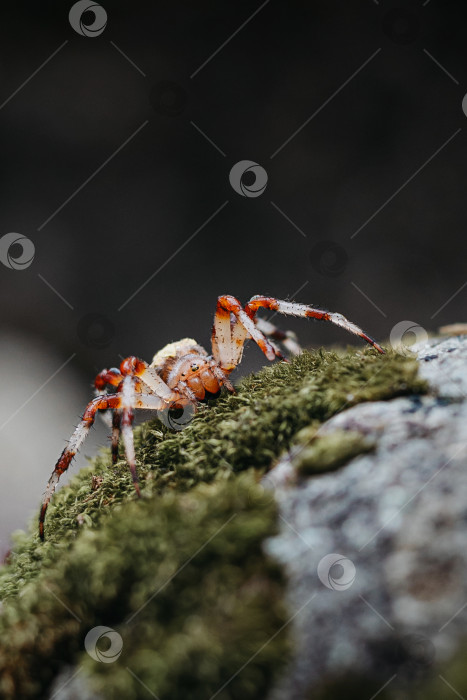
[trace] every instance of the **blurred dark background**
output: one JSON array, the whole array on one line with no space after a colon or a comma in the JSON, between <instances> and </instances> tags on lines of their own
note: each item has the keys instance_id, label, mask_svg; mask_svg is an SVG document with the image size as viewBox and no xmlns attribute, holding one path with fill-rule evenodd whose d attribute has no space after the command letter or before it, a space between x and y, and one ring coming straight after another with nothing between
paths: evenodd
<instances>
[{"instance_id":1,"label":"blurred dark background","mask_svg":"<svg viewBox=\"0 0 467 700\"><path fill-rule=\"evenodd\" d=\"M98 370L134 353L148 360L165 343L189 335L208 346L216 296L231 293L245 301L256 292L291 298L344 313L379 340L387 339L396 323L408 319L430 331L445 323L466 320L467 277L465 224L466 120L465 3L433 0L394 3L384 0L297 2L124 2L80 3L71 24L68 15L73 3L61 2L15 3L3 8L0 29L0 128L1 138L0 275L2 334L0 354L3 390L0 458L6 486L0 536L24 522L25 514L35 507L55 461L90 393L89 383ZM259 196L240 196L229 183L231 166L248 159L265 169L268 183ZM296 329L304 346L353 341L343 331L318 323L281 319L281 326ZM250 344L242 371L263 364L259 351ZM249 195L256 185L251 171L241 181ZM20 493L28 492L21 510Z\"/></svg>"}]
</instances>

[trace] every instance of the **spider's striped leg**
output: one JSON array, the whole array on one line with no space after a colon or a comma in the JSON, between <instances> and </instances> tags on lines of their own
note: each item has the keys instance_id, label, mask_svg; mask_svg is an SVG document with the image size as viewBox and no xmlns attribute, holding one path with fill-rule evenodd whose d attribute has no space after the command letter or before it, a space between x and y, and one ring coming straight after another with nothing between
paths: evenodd
<instances>
[{"instance_id":1,"label":"spider's striped leg","mask_svg":"<svg viewBox=\"0 0 467 700\"><path fill-rule=\"evenodd\" d=\"M105 394L108 385L118 387L123 378L120 372L117 368L103 369L94 379L95 395L98 396ZM112 410L100 412L100 415L104 423L110 428L113 426L113 421Z\"/></svg>"},{"instance_id":2,"label":"spider's striped leg","mask_svg":"<svg viewBox=\"0 0 467 700\"><path fill-rule=\"evenodd\" d=\"M112 430L111 445L112 463L115 464L118 459L118 449L121 427L121 412L119 409L115 409L113 413L112 420Z\"/></svg>"},{"instance_id":3,"label":"spider's striped leg","mask_svg":"<svg viewBox=\"0 0 467 700\"><path fill-rule=\"evenodd\" d=\"M123 378L121 372L116 368L102 370L95 378L94 383L95 389L100 392L104 391L107 385L118 386Z\"/></svg>"},{"instance_id":4,"label":"spider's striped leg","mask_svg":"<svg viewBox=\"0 0 467 700\"><path fill-rule=\"evenodd\" d=\"M132 426L134 419L134 408L142 409L159 410L167 407L167 401L154 394L141 393L137 393L137 382L133 376L127 375L124 379L122 386L121 397L121 432L125 450L125 454L137 495L141 496L136 466L136 461Z\"/></svg>"},{"instance_id":5,"label":"spider's striped leg","mask_svg":"<svg viewBox=\"0 0 467 700\"><path fill-rule=\"evenodd\" d=\"M139 498L140 496L139 482L136 468L136 464L132 426L134 419L134 412L136 392L135 391L135 380L133 376L127 375L123 381L121 395L122 399L121 404L121 430L125 451L126 460L130 469L134 487Z\"/></svg>"},{"instance_id":6,"label":"spider's striped leg","mask_svg":"<svg viewBox=\"0 0 467 700\"><path fill-rule=\"evenodd\" d=\"M214 358L224 371L231 372L239 363L242 357L244 342L249 334L262 350L268 359L272 361L276 356L276 350L256 325L252 317L246 313L239 301L235 297L228 295L218 297L212 335L212 349ZM230 320L232 314L235 321Z\"/></svg>"},{"instance_id":7,"label":"spider's striped leg","mask_svg":"<svg viewBox=\"0 0 467 700\"><path fill-rule=\"evenodd\" d=\"M174 393L159 376L156 371L145 362L132 355L123 360L120 366L120 371L115 369L105 370L96 378L96 388L99 388L98 384L106 382L119 385L123 380L122 389L124 385L124 378L131 377L138 377L137 382L133 383L133 392L139 393L145 389L149 390L162 397L167 401L176 397ZM133 438L129 436L133 419L132 415L133 405L131 401L125 415L123 411L115 411L112 422L112 462L116 463L118 456L118 446L120 434L122 433L126 451L128 446L130 457L133 449L132 444ZM139 487L134 464L128 459L136 489L139 494Z\"/></svg>"},{"instance_id":8,"label":"spider's striped leg","mask_svg":"<svg viewBox=\"0 0 467 700\"><path fill-rule=\"evenodd\" d=\"M69 441L68 445L63 451L55 466L47 486L43 500L39 518L39 534L41 539L44 539L44 522L47 508L60 477L68 468L73 458L76 454L87 436L94 422L97 411L101 410L114 409L120 407L120 395L117 394L113 395L105 395L94 398L88 405L84 413L81 421L78 425Z\"/></svg>"},{"instance_id":9,"label":"spider's striped leg","mask_svg":"<svg viewBox=\"0 0 467 700\"><path fill-rule=\"evenodd\" d=\"M313 318L320 320L329 321L334 324L343 328L349 332L360 337L371 345L383 355L384 351L378 343L365 333L362 329L339 313L330 312L322 310L303 304L292 302L278 300L272 297L258 295L251 298L245 308L249 317L253 318L260 307L273 310L286 315Z\"/></svg>"},{"instance_id":10,"label":"spider's striped leg","mask_svg":"<svg viewBox=\"0 0 467 700\"><path fill-rule=\"evenodd\" d=\"M159 376L154 368L150 367L146 362L131 355L123 360L119 369L114 368L102 370L95 378L94 385L97 392L101 395L108 384L119 388L125 376L131 376L138 377L138 381L135 385L135 390L139 393L145 388L167 399L174 399L176 396ZM118 457L118 446L121 430L121 424L122 416L121 412L114 411L113 418L105 420L112 429L112 439L111 443L112 455L112 462L115 463Z\"/></svg>"},{"instance_id":11,"label":"spider's striped leg","mask_svg":"<svg viewBox=\"0 0 467 700\"><path fill-rule=\"evenodd\" d=\"M291 331L283 331L269 321L261 318L255 317L255 322L257 327L270 341L274 348L277 348L276 356L285 359L274 341L276 341L282 345L290 354L297 355L301 353L302 349L298 343L296 335Z\"/></svg>"},{"instance_id":12,"label":"spider's striped leg","mask_svg":"<svg viewBox=\"0 0 467 700\"><path fill-rule=\"evenodd\" d=\"M123 376L129 375L136 377L152 392L166 401L173 401L178 397L178 393L173 391L162 379L157 373L154 367L152 367L146 362L134 356L129 356L123 360L120 366L120 371Z\"/></svg>"},{"instance_id":13,"label":"spider's striped leg","mask_svg":"<svg viewBox=\"0 0 467 700\"><path fill-rule=\"evenodd\" d=\"M136 493L140 496L139 482L137 474L132 426L134 419L134 407L141 408L145 407L158 409L162 408L169 402L178 398L179 394L170 389L157 373L154 368L149 366L146 362L134 356L130 356L121 361L120 370L123 380L121 387L121 412L120 427L124 445L126 458L129 466ZM142 401L138 398L141 394L143 386L150 390L152 394L146 394L145 403L150 403L152 398L152 405L145 406L139 405Z\"/></svg>"}]
</instances>

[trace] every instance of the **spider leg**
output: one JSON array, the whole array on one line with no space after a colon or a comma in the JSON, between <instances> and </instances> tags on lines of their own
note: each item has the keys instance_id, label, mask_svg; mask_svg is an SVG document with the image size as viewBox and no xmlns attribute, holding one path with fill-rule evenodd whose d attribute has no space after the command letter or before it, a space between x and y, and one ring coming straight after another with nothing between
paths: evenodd
<instances>
[{"instance_id":1,"label":"spider leg","mask_svg":"<svg viewBox=\"0 0 467 700\"><path fill-rule=\"evenodd\" d=\"M134 419L134 408L153 408L158 410L164 407L171 401L176 400L180 394L170 389L157 373L155 368L151 367L144 361L134 356L130 356L121 361L120 370L123 380L121 387L122 407L120 426L127 460L136 492L140 496L139 482L137 474L132 426ZM142 399L137 397L142 392L143 384L153 393L145 394L144 405L142 405Z\"/></svg>"},{"instance_id":2,"label":"spider leg","mask_svg":"<svg viewBox=\"0 0 467 700\"><path fill-rule=\"evenodd\" d=\"M224 371L230 372L240 363L245 340L249 334L259 346L269 360L274 360L276 356L276 350L264 335L257 327L254 320L242 307L241 303L233 296L225 295L218 298L212 334L212 350L214 358ZM234 323L230 320L233 313Z\"/></svg>"},{"instance_id":3,"label":"spider leg","mask_svg":"<svg viewBox=\"0 0 467 700\"><path fill-rule=\"evenodd\" d=\"M287 351L293 355L297 355L301 353L302 349L298 343L296 335L291 331L283 331L267 320L260 318L255 318L256 325L263 334L268 337L272 345L275 346L271 339L277 341L286 348Z\"/></svg>"},{"instance_id":4,"label":"spider leg","mask_svg":"<svg viewBox=\"0 0 467 700\"><path fill-rule=\"evenodd\" d=\"M122 386L121 414L120 426L125 450L125 455L130 471L135 489L139 498L141 495L136 466L136 462L133 433L132 427L134 419L134 409L148 409L158 411L167 407L167 401L154 394L138 393L135 378L128 374L124 379Z\"/></svg>"},{"instance_id":5,"label":"spider leg","mask_svg":"<svg viewBox=\"0 0 467 700\"><path fill-rule=\"evenodd\" d=\"M160 397L165 401L173 401L178 397L178 393L173 391L162 379L157 373L156 369L144 361L134 356L129 356L123 360L120 366L120 371L123 376L130 375L136 377L153 393Z\"/></svg>"},{"instance_id":6,"label":"spider leg","mask_svg":"<svg viewBox=\"0 0 467 700\"><path fill-rule=\"evenodd\" d=\"M122 381L123 377L117 368L103 369L95 378L94 381L95 395L98 396L105 394L107 386L119 386L120 382ZM103 421L109 428L113 427L113 423L112 410L107 411L103 411L100 415Z\"/></svg>"},{"instance_id":7,"label":"spider leg","mask_svg":"<svg viewBox=\"0 0 467 700\"><path fill-rule=\"evenodd\" d=\"M224 386L230 393L235 394L236 390L224 372L220 367L215 364L211 368L213 373L218 380L220 384Z\"/></svg>"},{"instance_id":8,"label":"spider leg","mask_svg":"<svg viewBox=\"0 0 467 700\"><path fill-rule=\"evenodd\" d=\"M134 412L136 392L135 391L135 378L131 375L126 375L123 381L121 394L122 398L121 404L122 408L121 413L121 432L123 440L126 458L131 474L134 487L138 496L141 496L138 477L136 469L136 463L134 445L133 432L132 427L134 419Z\"/></svg>"},{"instance_id":9,"label":"spider leg","mask_svg":"<svg viewBox=\"0 0 467 700\"><path fill-rule=\"evenodd\" d=\"M39 519L39 534L41 539L44 540L44 522L47 508L60 477L68 468L71 462L86 438L94 422L97 411L103 410L119 408L121 400L118 394L113 395L105 395L94 398L88 405L83 415L82 419L75 430L67 446L62 452L55 466L48 483L42 504Z\"/></svg>"},{"instance_id":10,"label":"spider leg","mask_svg":"<svg viewBox=\"0 0 467 700\"><path fill-rule=\"evenodd\" d=\"M112 463L115 464L118 459L118 448L121 429L121 412L119 409L115 409L113 413L112 420L112 432L111 445Z\"/></svg>"},{"instance_id":11,"label":"spider leg","mask_svg":"<svg viewBox=\"0 0 467 700\"><path fill-rule=\"evenodd\" d=\"M136 491L139 496L139 487L136 473L131 425L133 421L132 408L158 410L166 407L166 401L153 394L138 393L135 387L125 387L126 393L125 398L123 392L96 397L89 403L78 426L72 436L67 447L63 451L52 473L44 496L39 518L39 534L42 541L44 537L44 522L48 505L54 493L60 477L68 468L73 458L83 443L94 422L96 414L99 410L113 409L118 421L121 425L126 450L126 454ZM128 406L133 394L133 406ZM134 381L132 377L128 377L130 381Z\"/></svg>"},{"instance_id":12,"label":"spider leg","mask_svg":"<svg viewBox=\"0 0 467 700\"><path fill-rule=\"evenodd\" d=\"M303 304L292 302L278 300L272 297L268 297L260 295L255 295L247 304L245 308L246 312L250 318L254 318L256 313L260 307L273 310L283 314L302 317L313 318L320 320L329 321L334 324L343 328L349 332L360 337L384 355L384 351L378 343L365 333L362 329L339 313L330 312L322 310Z\"/></svg>"},{"instance_id":13,"label":"spider leg","mask_svg":"<svg viewBox=\"0 0 467 700\"><path fill-rule=\"evenodd\" d=\"M121 395L122 399L121 406L120 429L124 445L125 453L136 492L140 496L139 482L137 473L132 425L134 420L134 408L153 408L158 410L164 407L171 401L175 400L180 395L170 389L157 373L155 368L151 367L144 361L134 356L130 356L121 361L120 372L123 377L123 381L121 385ZM153 393L145 395L144 405L142 405L141 393L143 385Z\"/></svg>"},{"instance_id":14,"label":"spider leg","mask_svg":"<svg viewBox=\"0 0 467 700\"><path fill-rule=\"evenodd\" d=\"M112 440L111 444L112 454L112 461L114 465L118 458L118 446L120 434L122 434L126 454L136 491L139 496L139 488L134 458L132 427L133 419L133 407L138 407L134 394L139 394L145 387L167 401L172 400L177 396L158 375L154 368L150 367L146 362L134 356L129 356L123 360L120 366L120 371L116 369L104 370L96 377L95 384L97 390L107 383L118 385L122 382L122 393L124 386L130 400L123 410L114 412L112 423ZM125 382L128 377L137 377L138 381L131 384ZM157 408L165 406L164 402L157 399L158 403ZM147 403L150 395L146 394Z\"/></svg>"},{"instance_id":15,"label":"spider leg","mask_svg":"<svg viewBox=\"0 0 467 700\"><path fill-rule=\"evenodd\" d=\"M101 415L105 423L112 428L111 447L112 459L112 463L115 464L118 458L118 447L121 430L122 412L114 409L112 417L111 415L112 411L104 411ZM101 395L105 392L105 388L109 385L119 387L124 378L122 372L116 368L102 370L95 378L94 385L96 391L96 395ZM126 363L125 368L130 374L135 363L128 362L134 358L126 358ZM143 374L147 365L143 360L139 361L143 367ZM138 391L141 387L136 387Z\"/></svg>"},{"instance_id":16,"label":"spider leg","mask_svg":"<svg viewBox=\"0 0 467 700\"><path fill-rule=\"evenodd\" d=\"M120 369L103 370L95 379L95 387L98 392L102 392L108 383L122 389L115 394L100 394L89 403L78 426L56 464L48 483L39 515L39 537L44 540L44 522L47 509L60 477L68 468L72 460L87 436L94 422L97 411L121 409L117 418L115 418L112 443L113 459L116 458L119 434L121 429L126 454L136 491L139 496L139 488L136 470L132 431L132 427L135 407L141 408L145 407L159 409L165 406L168 401L176 399L179 395L171 390L148 364L132 356L122 361ZM143 402L141 398L143 386L156 395L148 394Z\"/></svg>"},{"instance_id":17,"label":"spider leg","mask_svg":"<svg viewBox=\"0 0 467 700\"><path fill-rule=\"evenodd\" d=\"M231 372L239 362L243 351L244 342L248 334L257 343L268 359L272 361L277 356L278 348L272 344L258 326L255 316L259 308L265 308L287 315L314 318L321 320L329 321L362 338L380 352L384 354L384 349L360 328L340 314L317 309L307 305L291 302L278 300L273 297L269 297L258 295L253 297L243 309L238 299L229 295L225 295L218 298L212 334L212 348L214 358L224 371ZM231 314L236 321L231 321Z\"/></svg>"},{"instance_id":18,"label":"spider leg","mask_svg":"<svg viewBox=\"0 0 467 700\"><path fill-rule=\"evenodd\" d=\"M180 401L176 401L181 405L187 402L187 400L195 406L195 409L198 405L199 401L197 397L193 391L188 385L185 381L179 381L177 386L179 391L182 396L185 395L187 399Z\"/></svg>"},{"instance_id":19,"label":"spider leg","mask_svg":"<svg viewBox=\"0 0 467 700\"><path fill-rule=\"evenodd\" d=\"M95 377L94 384L95 389L100 392L104 392L107 385L118 386L122 380L123 376L117 368L113 368L109 369L104 369Z\"/></svg>"}]
</instances>

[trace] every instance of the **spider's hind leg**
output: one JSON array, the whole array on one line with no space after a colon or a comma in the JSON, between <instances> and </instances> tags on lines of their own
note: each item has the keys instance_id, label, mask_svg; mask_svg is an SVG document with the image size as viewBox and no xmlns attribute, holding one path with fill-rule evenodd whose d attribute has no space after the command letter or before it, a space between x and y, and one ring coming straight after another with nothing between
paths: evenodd
<instances>
[{"instance_id":1,"label":"spider's hind leg","mask_svg":"<svg viewBox=\"0 0 467 700\"><path fill-rule=\"evenodd\" d=\"M255 318L256 326L269 340L275 349L277 348L277 356L282 358L282 354L274 341L276 341L286 349L291 355L298 355L303 351L299 344L295 333L291 331L283 331L266 319L259 318Z\"/></svg>"}]
</instances>

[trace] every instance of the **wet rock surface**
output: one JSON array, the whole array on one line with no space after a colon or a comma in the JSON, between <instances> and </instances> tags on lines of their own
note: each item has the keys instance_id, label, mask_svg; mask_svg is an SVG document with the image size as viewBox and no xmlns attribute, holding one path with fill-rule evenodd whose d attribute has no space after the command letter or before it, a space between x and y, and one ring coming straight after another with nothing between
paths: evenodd
<instances>
[{"instance_id":1,"label":"wet rock surface","mask_svg":"<svg viewBox=\"0 0 467 700\"><path fill-rule=\"evenodd\" d=\"M385 687L385 692L409 692L414 683L426 682L456 650L466 635L467 601L467 338L431 339L416 348L422 376L430 383L432 394L357 405L333 417L319 429L322 436L337 430L355 430L375 442L375 451L357 457L337 471L294 481L290 453L267 475L264 486L273 489L280 508L280 533L267 541L268 552L284 564L289 578L288 598L294 653L287 670L268 700L302 700L321 690L324 679L334 680L348 675L373 679L376 689Z\"/></svg>"}]
</instances>

